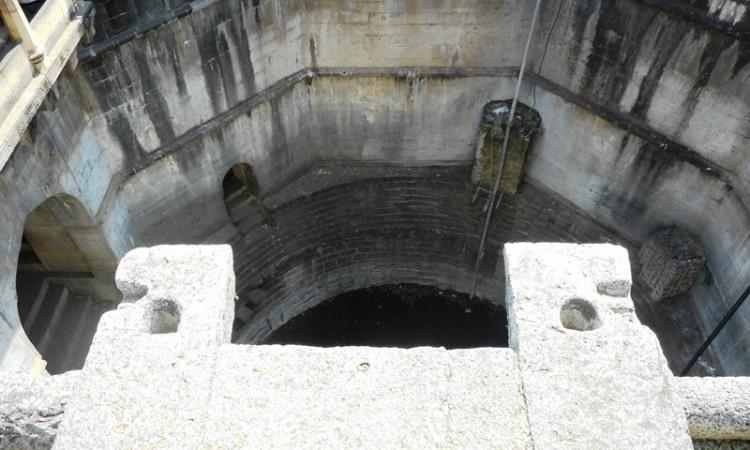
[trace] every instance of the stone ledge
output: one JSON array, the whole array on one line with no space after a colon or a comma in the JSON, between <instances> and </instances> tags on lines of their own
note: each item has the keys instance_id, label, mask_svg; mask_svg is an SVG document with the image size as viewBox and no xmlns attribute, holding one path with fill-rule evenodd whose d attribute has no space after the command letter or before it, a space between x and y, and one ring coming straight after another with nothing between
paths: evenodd
<instances>
[{"instance_id":1,"label":"stone ledge","mask_svg":"<svg viewBox=\"0 0 750 450\"><path fill-rule=\"evenodd\" d=\"M691 448L687 422L693 439L750 439L746 405L750 404L750 379L672 379L653 334L638 322L625 288L631 284L625 250L612 245L510 244L506 246L509 315L513 349L446 350L441 348L394 349L361 347L321 348L294 346L244 346L227 344L226 326L233 314L223 306L232 299L231 256L226 246L164 246L132 251L122 262L117 277L126 305L106 315L83 371L54 377L4 376L0 396L0 443L30 448L71 448L234 448L261 443L265 446L328 446L336 442L340 447L577 448ZM145 308L165 300L174 300L180 313L175 324L169 319L175 311L167 307ZM602 280L615 290L601 289Z\"/></svg>"},{"instance_id":2,"label":"stone ledge","mask_svg":"<svg viewBox=\"0 0 750 450\"><path fill-rule=\"evenodd\" d=\"M631 283L628 257L625 248L604 244L581 245L516 243L505 245L506 295L510 345L518 354L532 440L536 448L642 448L679 449L692 447L685 417L671 383L672 377L655 335L638 321L627 290Z\"/></svg>"},{"instance_id":3,"label":"stone ledge","mask_svg":"<svg viewBox=\"0 0 750 450\"><path fill-rule=\"evenodd\" d=\"M337 445L344 447L406 447L603 448L691 448L685 416L670 384L671 377L654 335L637 321L626 289L630 283L626 250L612 245L514 244L506 245L509 321L513 349L479 349L447 351L440 348L392 349L229 345L226 330L233 311L225 306L233 299L233 275L228 247L165 246L131 251L122 262L115 278L126 299L123 307L104 316L84 369L86 379L66 416L54 448L153 448L190 447L234 448L259 444L270 446Z\"/></svg>"},{"instance_id":4,"label":"stone ledge","mask_svg":"<svg viewBox=\"0 0 750 450\"><path fill-rule=\"evenodd\" d=\"M724 377L714 378L684 377L675 379L675 386L683 402L689 425L690 434L695 439L722 440L745 440L750 441L750 377Z\"/></svg>"}]
</instances>

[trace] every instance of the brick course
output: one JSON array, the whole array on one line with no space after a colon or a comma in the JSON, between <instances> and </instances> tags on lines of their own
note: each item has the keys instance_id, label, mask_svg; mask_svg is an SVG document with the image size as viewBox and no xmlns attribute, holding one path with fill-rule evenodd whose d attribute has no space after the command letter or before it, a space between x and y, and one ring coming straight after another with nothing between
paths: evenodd
<instances>
[{"instance_id":1,"label":"brick course","mask_svg":"<svg viewBox=\"0 0 750 450\"><path fill-rule=\"evenodd\" d=\"M296 314L337 294L367 286L398 283L424 284L464 292L471 292L474 265L482 224L482 197L472 206L473 189L469 181L469 167L424 170L421 177L362 180L324 190L288 203L271 211L274 225L264 227L261 216L249 209L238 227L245 234L234 246L240 308L245 307L254 312L248 323L236 322L237 339L242 342L255 342ZM503 243L517 241L580 242L620 242L617 236L566 205L530 185L523 185L519 195L506 197L494 220L484 260L477 279L477 295L500 304L504 301L502 262L498 257Z\"/></svg>"}]
</instances>

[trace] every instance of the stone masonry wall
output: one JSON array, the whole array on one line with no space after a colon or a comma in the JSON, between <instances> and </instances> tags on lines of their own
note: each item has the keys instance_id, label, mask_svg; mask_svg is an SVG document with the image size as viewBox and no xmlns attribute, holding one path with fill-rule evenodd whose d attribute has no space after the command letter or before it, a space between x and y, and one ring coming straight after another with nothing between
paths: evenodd
<instances>
[{"instance_id":1,"label":"stone masonry wall","mask_svg":"<svg viewBox=\"0 0 750 450\"><path fill-rule=\"evenodd\" d=\"M744 2L595 1L582 2L564 0L542 71L543 80L562 87L607 110L609 114L629 119L634 126L645 126L686 148L674 150L685 161L674 168L669 159L669 148L646 146L626 134L618 133L596 146L611 146L610 155L624 155L615 162L622 178L603 176L602 183L627 185L627 188L593 188L594 195L581 189L574 195L569 187L544 184L587 209L608 215L606 223L640 222L641 230L648 232L676 223L699 235L707 246L709 265L723 295L708 301L698 292L691 297L705 335L709 333L747 285L750 274L750 120L750 91L746 88L750 80L750 13ZM746 373L747 361L733 355L746 354L749 344L750 310L744 307L730 323L715 345L727 351L721 362L732 373ZM546 36L553 23L557 2L545 6L540 35ZM598 197L602 200L588 208L585 203ZM537 180L549 180L549 174L538 173ZM539 39L536 54L541 55L543 41ZM676 215L671 210L676 206L682 211ZM682 182L671 182L678 176L683 178ZM540 66L536 57L533 68ZM637 241L646 236L633 236Z\"/></svg>"},{"instance_id":2,"label":"stone masonry wall","mask_svg":"<svg viewBox=\"0 0 750 450\"><path fill-rule=\"evenodd\" d=\"M116 448L220 448L325 446L356 447L445 447L526 449L531 447L590 448L598 447L692 449L686 418L655 336L634 318L627 251L612 245L580 246L565 244L515 244L506 246L505 254L508 285L509 329L513 349L476 349L449 351L439 348L402 349L357 347L323 349L297 346L245 346L229 344L234 285L231 254L227 246L162 246L131 251L122 262L115 278L127 302L104 316L83 371L85 381L67 409L53 448L61 450L95 447ZM574 328L561 314L571 297L585 303L601 321L597 330ZM177 326L165 333L153 331L154 306L169 301L179 313Z\"/></svg>"},{"instance_id":3,"label":"stone masonry wall","mask_svg":"<svg viewBox=\"0 0 750 450\"><path fill-rule=\"evenodd\" d=\"M35 350L21 329L16 304L16 266L26 216L49 197L59 194L66 194L78 199L88 215L101 222L104 235L116 255L121 255L128 245L128 219L118 198L107 201L106 220L97 215L103 202L108 185L113 175L112 160L117 158L117 153L105 151L91 128L86 124L87 112L81 105L79 94L68 78L62 77L48 96L48 102L32 121L30 128L33 139L32 145L19 145L0 174L0 216L3 250L0 254L0 343L0 366L12 370L40 370L40 364Z\"/></svg>"},{"instance_id":4,"label":"stone masonry wall","mask_svg":"<svg viewBox=\"0 0 750 450\"><path fill-rule=\"evenodd\" d=\"M200 10L84 62L56 84L64 103L59 110L40 112L34 145L20 148L0 175L2 239L7 250L0 254L3 366L29 367L35 356L22 335L16 336L14 269L25 215L48 196L61 192L76 196L101 223L117 256L136 245L201 241L227 224L220 192L220 180L232 164L243 161L252 164L260 182L262 195L279 190L318 160L380 161L407 165L469 161L481 106L493 99L510 97L532 3L509 0L497 3L455 2L328 2L219 0L205 2ZM635 1L565 3L535 98L546 127L529 156L527 176L637 242L668 220L700 233L723 298L692 298L707 331L745 283L750 270L750 231L742 166L747 139L746 120L748 100L741 87L748 71L744 57L746 44L721 32ZM732 373L745 372L748 362L731 357L750 343L750 312L742 312L720 345L727 351L723 362ZM161 11L178 3L122 2L132 18L151 7ZM616 53L619 43L640 42L621 65L598 57ZM644 113L611 102L609 98L639 99ZM660 35L675 48L672 54L649 44ZM121 13L98 6L98 20L112 20ZM693 115L675 124L675 103ZM545 8L540 37L551 24L551 4ZM703 62L687 58L705 44ZM630 81L613 83L623 73ZM527 88L523 101L533 104Z\"/></svg>"},{"instance_id":5,"label":"stone masonry wall","mask_svg":"<svg viewBox=\"0 0 750 450\"><path fill-rule=\"evenodd\" d=\"M516 243L504 248L511 347L445 351L440 348L320 348L297 346L242 346L229 344L234 288L231 251L227 246L163 246L129 252L118 269L116 280L126 302L104 316L88 362L81 372L52 377L4 375L0 390L0 443L15 448L172 448L176 446L223 448L315 445L440 447L569 448L612 446L619 448L693 448L689 438L718 441L692 441L700 448L713 448L723 439L748 439L747 378L673 379L653 334L634 317L627 251L618 246Z\"/></svg>"},{"instance_id":6,"label":"stone masonry wall","mask_svg":"<svg viewBox=\"0 0 750 450\"><path fill-rule=\"evenodd\" d=\"M400 177L376 178L378 172L394 171L387 167L371 165L370 178L325 189L270 210L273 221L271 226L261 226L262 218L249 208L248 215L238 226L244 239L234 246L239 302L247 308L237 316L240 320L235 338L238 342L258 342L274 329L301 312L340 293L368 286L395 283L419 283L470 293L472 288L473 270L484 216L482 212L483 198L472 204L473 185L469 183L470 167L440 168L412 168ZM490 233L486 253L477 281L477 296L502 304L503 280L492 275L502 269L502 261L496 257L503 243L527 240L547 242L617 242L619 237L568 206L529 185L524 185L519 195L506 197L498 211ZM317 169L333 176L349 167L328 165Z\"/></svg>"},{"instance_id":7,"label":"stone masonry wall","mask_svg":"<svg viewBox=\"0 0 750 450\"><path fill-rule=\"evenodd\" d=\"M585 2L562 0L561 12L544 62L543 77L607 109L650 127L734 175L734 182L746 193L750 179L750 164L747 159L750 125L746 119L750 109L750 92L746 88L750 71L750 10L740 2L654 2L601 0ZM547 37L559 3L551 2L545 7L540 35ZM676 14L663 4L690 3L697 20L687 20L685 15ZM729 24L736 33L728 33L717 27L700 26L701 14L706 18L714 15L718 23ZM537 42L537 55L545 42L539 38ZM535 58L534 67L538 68L539 60Z\"/></svg>"},{"instance_id":8,"label":"stone masonry wall","mask_svg":"<svg viewBox=\"0 0 750 450\"><path fill-rule=\"evenodd\" d=\"M538 151L529 168L529 174L543 185L569 199L595 216L639 242L656 230L676 224L699 236L706 246L708 264L721 294L708 300L702 287L695 288L690 299L704 334L709 334L750 280L750 166L747 152L750 147L750 92L747 88L750 75L747 8L738 2L652 2L599 0L592 2L561 1L560 13L544 62L537 99L547 131L536 144L554 151ZM746 353L749 345L750 309L742 308L714 344L720 351L721 363L729 373L747 373L748 359L736 357ZM562 98L572 93L580 98L575 102L583 107L594 105L599 117L579 121L579 132L550 123L561 117ZM559 3L546 4L539 36L548 37ZM601 117L624 128L607 136L590 131L601 127ZM660 134L670 142L644 143L643 136ZM532 68L537 71L544 41L539 39ZM596 148L596 153L581 153L581 148ZM687 15L671 9L674 5L687 11ZM570 173L573 160L577 174Z\"/></svg>"}]
</instances>

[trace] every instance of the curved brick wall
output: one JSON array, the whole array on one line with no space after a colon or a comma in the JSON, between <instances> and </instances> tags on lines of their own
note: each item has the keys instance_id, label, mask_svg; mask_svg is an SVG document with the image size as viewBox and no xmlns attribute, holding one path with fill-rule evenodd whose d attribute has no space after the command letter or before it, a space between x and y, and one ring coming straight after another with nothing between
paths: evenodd
<instances>
[{"instance_id":1,"label":"curved brick wall","mask_svg":"<svg viewBox=\"0 0 750 450\"><path fill-rule=\"evenodd\" d=\"M238 342L257 342L295 315L335 295L368 286L399 283L410 283L430 285L466 293L471 291L474 263L482 225L481 199L472 206L473 187L469 184L469 167L424 169L418 176L362 180L326 189L283 205L271 211L274 221L273 226L263 227L258 216L250 211L243 222L237 224L245 238L234 244L240 309L235 338ZM504 291L502 259L498 257L502 243L516 241L587 242L619 241L616 236L566 205L529 185L524 185L520 194L504 200L491 231L484 261L477 282L477 296L499 303L504 303Z\"/></svg>"},{"instance_id":2,"label":"curved brick wall","mask_svg":"<svg viewBox=\"0 0 750 450\"><path fill-rule=\"evenodd\" d=\"M1 368L25 371L40 364L37 352L19 329L15 276L25 216L51 195L63 193L76 197L100 224L113 253L120 258L133 247L172 243L206 243L227 225L221 194L221 178L237 161L253 164L264 200L321 161L375 162L406 166L471 163L480 110L487 101L511 97L533 2L306 0L211 0L196 2L194 12L146 33L138 28L187 0L96 2L97 55L60 77L31 129L33 143L18 149L0 174L0 241L0 328ZM697 329L706 336L746 284L750 272L749 121L747 29L750 16L733 2L622 1L569 0L545 3L529 70L537 70L558 3L562 6L534 97L531 76L525 81L521 99L542 113L544 133L536 140L527 165L527 179L637 243L664 225L680 225L701 236L716 281L710 292L698 285L688 300L699 319ZM725 374L747 374L750 363L744 356L750 342L750 309L741 309L715 343ZM556 216L548 226L574 237L587 234ZM254 312L260 320L281 321L262 305L270 300L261 292ZM532 207L500 219L548 217ZM517 225L502 223L518 231L514 239L543 239ZM316 248L306 244L289 247L279 260Z\"/></svg>"}]
</instances>

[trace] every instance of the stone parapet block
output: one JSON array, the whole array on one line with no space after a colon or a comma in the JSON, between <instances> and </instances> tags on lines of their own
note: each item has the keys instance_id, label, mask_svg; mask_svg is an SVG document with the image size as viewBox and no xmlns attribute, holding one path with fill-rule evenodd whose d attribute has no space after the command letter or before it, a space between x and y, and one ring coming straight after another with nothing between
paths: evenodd
<instances>
[{"instance_id":1,"label":"stone parapet block","mask_svg":"<svg viewBox=\"0 0 750 450\"><path fill-rule=\"evenodd\" d=\"M692 448L684 407L654 333L638 323L628 291L631 283L626 250L612 245L509 244L504 248L511 349L446 350L441 348L392 349L363 347L319 348L296 346L245 346L228 344L232 315L234 281L230 249L225 246L165 246L131 251L122 261L115 277L124 297L124 305L104 316L82 374L80 386L66 412L53 448L247 448L251 447L430 448L610 448L675 449Z\"/></svg>"},{"instance_id":2,"label":"stone parapet block","mask_svg":"<svg viewBox=\"0 0 750 450\"><path fill-rule=\"evenodd\" d=\"M655 335L637 321L631 298L622 295L630 285L629 264L626 249L611 245L534 244L519 243L505 245L506 303L508 308L510 345L518 354L527 407L530 432L535 448L630 448L677 449L692 448L685 417L671 382L672 377Z\"/></svg>"},{"instance_id":3,"label":"stone parapet block","mask_svg":"<svg viewBox=\"0 0 750 450\"><path fill-rule=\"evenodd\" d=\"M358 347L320 348L298 346L248 346L229 345L221 347L206 428L212 431L203 442L204 448L247 448L252 445L267 448L477 448L530 449L516 356L510 349L493 348L458 350L428 347L408 349Z\"/></svg>"},{"instance_id":4,"label":"stone parapet block","mask_svg":"<svg viewBox=\"0 0 750 450\"><path fill-rule=\"evenodd\" d=\"M234 313L235 281L230 245L204 246L182 246L178 245L136 249L128 253L120 263L115 276L117 286L123 294L123 300L117 310L103 316L99 326L99 331L126 330L152 334L163 334L176 333L180 341L199 346L210 345L216 346L230 341Z\"/></svg>"},{"instance_id":5,"label":"stone parapet block","mask_svg":"<svg viewBox=\"0 0 750 450\"><path fill-rule=\"evenodd\" d=\"M116 273L116 284L123 294L123 301L116 310L103 315L84 367L86 381L68 411L54 448L199 448L205 431L202 425L211 392L217 355L220 345L230 342L234 313L234 278L231 249L228 245L210 246L191 246L179 245L134 249L122 259Z\"/></svg>"},{"instance_id":6,"label":"stone parapet block","mask_svg":"<svg viewBox=\"0 0 750 450\"><path fill-rule=\"evenodd\" d=\"M675 385L683 401L691 436L695 439L726 440L741 440L750 441L750 377L684 377L675 379Z\"/></svg>"}]
</instances>

